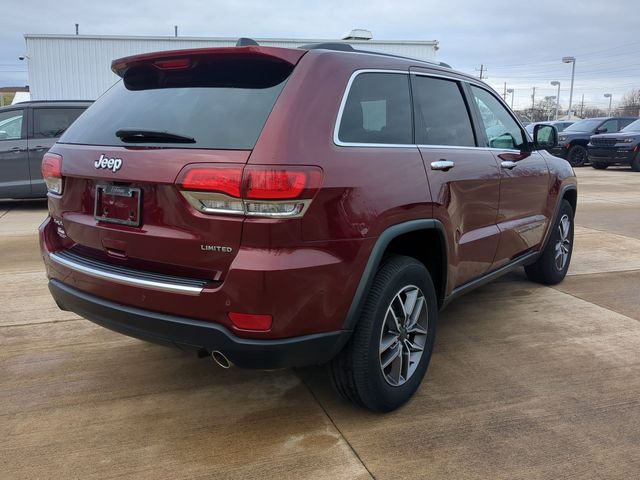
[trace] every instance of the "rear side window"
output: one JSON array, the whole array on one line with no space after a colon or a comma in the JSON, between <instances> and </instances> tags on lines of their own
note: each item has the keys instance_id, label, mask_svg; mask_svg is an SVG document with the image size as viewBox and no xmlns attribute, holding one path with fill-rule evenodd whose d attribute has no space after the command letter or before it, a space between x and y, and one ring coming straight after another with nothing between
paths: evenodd
<instances>
[{"instance_id":1,"label":"rear side window","mask_svg":"<svg viewBox=\"0 0 640 480\"><path fill-rule=\"evenodd\" d=\"M416 75L412 79L416 132L416 143L424 145L469 146L476 146L473 130L468 110L458 83L453 81Z\"/></svg>"},{"instance_id":2,"label":"rear side window","mask_svg":"<svg viewBox=\"0 0 640 480\"><path fill-rule=\"evenodd\" d=\"M350 143L391 144L413 144L412 133L411 111L408 75L399 73L362 73L354 78L341 117L338 138L341 142Z\"/></svg>"},{"instance_id":3,"label":"rear side window","mask_svg":"<svg viewBox=\"0 0 640 480\"><path fill-rule=\"evenodd\" d=\"M115 146L129 146L133 143L125 141L115 134L120 130L137 130L169 133L194 139L193 143L173 142L169 139L162 140L136 141L135 144L212 149L247 150L254 147L272 109L288 78L293 66L279 64L274 67L257 62L233 60L235 61L205 63L192 71L160 72L148 70L135 71L112 87L89 108L78 122L74 123L60 139L61 143Z\"/></svg>"},{"instance_id":4,"label":"rear side window","mask_svg":"<svg viewBox=\"0 0 640 480\"><path fill-rule=\"evenodd\" d=\"M80 115L85 110L80 108L37 108L33 110L33 138L55 138L61 135Z\"/></svg>"}]
</instances>

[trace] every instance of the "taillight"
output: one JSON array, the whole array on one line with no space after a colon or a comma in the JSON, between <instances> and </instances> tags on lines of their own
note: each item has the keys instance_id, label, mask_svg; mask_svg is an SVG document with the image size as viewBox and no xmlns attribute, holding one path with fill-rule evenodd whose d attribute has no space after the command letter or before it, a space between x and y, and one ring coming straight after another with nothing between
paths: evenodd
<instances>
[{"instance_id":1,"label":"taillight","mask_svg":"<svg viewBox=\"0 0 640 480\"><path fill-rule=\"evenodd\" d=\"M49 192L57 194L62 194L63 185L62 174L62 161L63 157L59 155L51 153L46 153L43 157L41 168L41 172L46 185Z\"/></svg>"},{"instance_id":2,"label":"taillight","mask_svg":"<svg viewBox=\"0 0 640 480\"><path fill-rule=\"evenodd\" d=\"M182 194L194 208L205 213L243 214L247 215L277 218L296 217L303 215L322 182L322 171L319 167L301 166L250 166L197 164L188 166L179 174L176 182Z\"/></svg>"}]
</instances>

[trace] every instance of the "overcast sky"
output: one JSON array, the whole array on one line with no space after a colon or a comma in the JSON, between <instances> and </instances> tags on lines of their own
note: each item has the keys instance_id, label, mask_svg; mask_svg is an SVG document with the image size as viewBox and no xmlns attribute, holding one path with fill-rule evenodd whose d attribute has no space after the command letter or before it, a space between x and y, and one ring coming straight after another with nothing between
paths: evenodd
<instances>
[{"instance_id":1,"label":"overcast sky","mask_svg":"<svg viewBox=\"0 0 640 480\"><path fill-rule=\"evenodd\" d=\"M614 93L614 104L627 91L640 87L640 35L637 0L537 0L533 1L503 0L404 0L369 0L365 2L326 0L319 2L260 0L207 1L203 0L111 0L103 2L84 0L66 0L55 2L40 0L26 0L4 9L0 26L0 86L28 84L26 64L17 58L25 52L24 33L74 34L74 23L80 23L80 34L137 35L173 35L173 25L178 25L180 36L279 37L338 39L353 28L368 28L376 39L403 40L437 40L441 46L436 56L459 70L478 75L475 69L484 63L488 83L502 93L505 80L508 88L515 88L515 108L530 106L532 86L537 86L536 99L557 93L549 82L556 79L562 83L561 104L567 107L571 65L561 64L561 57L571 55L577 57L574 103L579 103L584 93L586 105L606 107L605 93Z\"/></svg>"}]
</instances>

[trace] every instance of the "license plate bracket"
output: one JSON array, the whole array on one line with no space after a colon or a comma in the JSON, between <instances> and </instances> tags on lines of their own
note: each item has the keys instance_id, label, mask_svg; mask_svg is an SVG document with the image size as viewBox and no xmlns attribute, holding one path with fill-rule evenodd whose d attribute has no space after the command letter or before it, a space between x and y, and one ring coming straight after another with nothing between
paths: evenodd
<instances>
[{"instance_id":1,"label":"license plate bracket","mask_svg":"<svg viewBox=\"0 0 640 480\"><path fill-rule=\"evenodd\" d=\"M94 216L98 221L130 226L140 226L141 214L141 189L134 187L115 185L96 185Z\"/></svg>"}]
</instances>

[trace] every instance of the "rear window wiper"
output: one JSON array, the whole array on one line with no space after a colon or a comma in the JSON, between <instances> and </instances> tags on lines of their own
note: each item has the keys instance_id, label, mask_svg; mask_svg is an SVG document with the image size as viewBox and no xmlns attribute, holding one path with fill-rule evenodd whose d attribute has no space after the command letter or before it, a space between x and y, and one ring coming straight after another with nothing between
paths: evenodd
<instances>
[{"instance_id":1,"label":"rear window wiper","mask_svg":"<svg viewBox=\"0 0 640 480\"><path fill-rule=\"evenodd\" d=\"M124 142L129 142L133 143L138 142L156 142L160 143L164 142L171 143L196 143L196 140L192 137L176 133L165 131L147 129L132 128L120 129L114 133Z\"/></svg>"}]
</instances>

